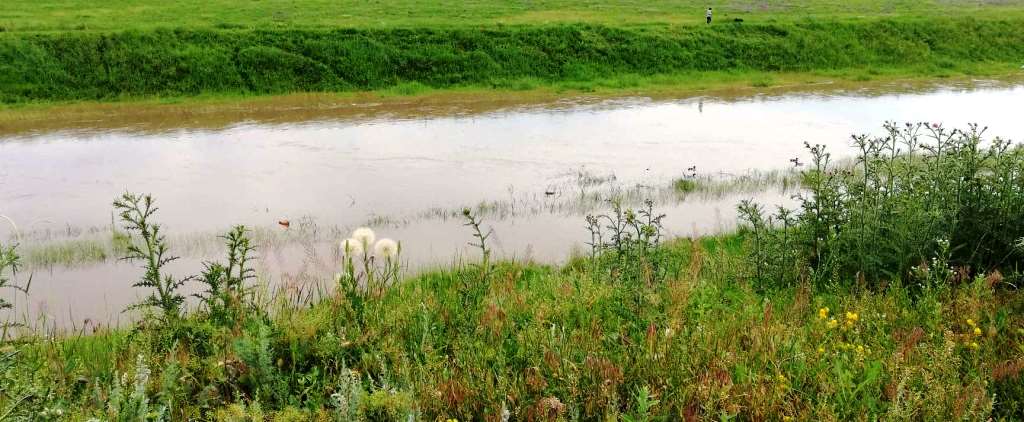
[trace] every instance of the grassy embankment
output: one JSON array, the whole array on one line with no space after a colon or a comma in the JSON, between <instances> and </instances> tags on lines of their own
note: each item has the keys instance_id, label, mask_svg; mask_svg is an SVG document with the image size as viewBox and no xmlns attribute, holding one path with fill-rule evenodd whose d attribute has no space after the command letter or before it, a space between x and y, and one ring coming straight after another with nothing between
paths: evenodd
<instances>
[{"instance_id":1,"label":"grassy embankment","mask_svg":"<svg viewBox=\"0 0 1024 422\"><path fill-rule=\"evenodd\" d=\"M394 263L399 253L386 241L349 244L336 289L319 298L294 290L269 291L253 287L252 246L243 228L225 236L230 254L219 264L208 264L192 282L206 287L196 306L184 307L177 278L167 273L158 256L169 257L145 198L127 196L115 204L132 241L125 251L145 268L135 285L148 295L142 305L150 315L132 329L83 328L81 334L56 338L30 331L0 347L0 415L33 420L59 419L152 420L448 420L581 420L741 419L746 420L1020 420L1024 415L1024 301L1018 289L1024 264L1024 149L1000 141L989 144L974 131L957 132L915 125L887 128L886 137L856 139L862 152L854 167L829 165L826 153L815 147L801 181L807 192L798 208L767 213L750 203L740 205L746 226L739 234L662 242L659 216L648 207L587 218L595 248L561 267L490 261L486 230L471 211L464 216L483 257L477 263L407 278ZM0 247L0 285L20 282L9 270L18 250Z\"/></svg>"},{"instance_id":2,"label":"grassy embankment","mask_svg":"<svg viewBox=\"0 0 1024 422\"><path fill-rule=\"evenodd\" d=\"M1005 75L1018 72L1024 58L1024 20L1011 13L1005 18L908 17L727 23L707 27L699 25L643 25L563 24L466 27L246 29L134 29L126 31L16 31L0 34L0 103L13 104L195 97L232 97L300 92L378 92L408 96L436 90L636 90L672 87L683 90L738 85L763 87L784 83L971 75Z\"/></svg>"}]
</instances>

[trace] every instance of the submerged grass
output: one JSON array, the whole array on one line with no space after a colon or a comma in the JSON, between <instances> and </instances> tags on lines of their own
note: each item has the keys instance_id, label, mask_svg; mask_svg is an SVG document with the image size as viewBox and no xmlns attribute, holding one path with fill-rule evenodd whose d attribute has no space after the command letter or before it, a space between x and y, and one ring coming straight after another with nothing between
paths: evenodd
<instances>
[{"instance_id":1,"label":"submerged grass","mask_svg":"<svg viewBox=\"0 0 1024 422\"><path fill-rule=\"evenodd\" d=\"M779 169L767 171L758 170L739 175L723 174L715 176L693 174L673 180L671 186L675 192L684 195L697 193L705 198L734 193L751 193L775 190L785 192L802 189L802 177L799 169Z\"/></svg>"},{"instance_id":2,"label":"submerged grass","mask_svg":"<svg viewBox=\"0 0 1024 422\"><path fill-rule=\"evenodd\" d=\"M547 187L554 195L539 193L510 193L509 198L482 200L475 203L449 207L436 207L405 215L371 215L365 220L357 223L374 228L399 228L411 225L460 220L464 209L470 209L474 214L492 221L505 221L542 216L582 216L605 208L613 199L627 206L639 206L648 198L660 207L678 207L686 204L720 200L737 195L767 192L789 192L800 189L798 173L794 170L752 171L740 175L724 174L680 178L665 186L620 183L614 174L595 173L581 169L564 174ZM23 264L27 270L39 270L111 262L120 258L125 250L125 234L109 228L69 229L69 233L27 232L21 246ZM296 245L331 245L345 239L348 227L321 223L311 217L298 218L287 232L276 226L253 227L250 236L261 249L277 251ZM208 232L169 235L167 242L178 253L187 258L203 259L224 253L218 233Z\"/></svg>"}]
</instances>

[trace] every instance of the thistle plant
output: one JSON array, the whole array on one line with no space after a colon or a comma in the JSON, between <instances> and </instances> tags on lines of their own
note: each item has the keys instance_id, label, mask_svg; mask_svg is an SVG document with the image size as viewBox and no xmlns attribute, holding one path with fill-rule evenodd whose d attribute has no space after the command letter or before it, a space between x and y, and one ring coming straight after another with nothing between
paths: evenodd
<instances>
[{"instance_id":1,"label":"thistle plant","mask_svg":"<svg viewBox=\"0 0 1024 422\"><path fill-rule=\"evenodd\" d=\"M5 245L0 242L0 290L8 289L27 294L32 280L31 274L24 286L15 284L14 280L17 276L20 264L20 257L17 252L17 243L10 245ZM0 322L0 344L6 339L8 330L19 324L8 321ZM0 311L8 310L12 308L13 304L0 297ZM20 237L17 226L13 220L1 214L0 216L8 222L9 222L16 234Z\"/></svg>"},{"instance_id":2,"label":"thistle plant","mask_svg":"<svg viewBox=\"0 0 1024 422\"><path fill-rule=\"evenodd\" d=\"M490 265L491 249L487 246L487 241L493 233L493 229L488 229L485 231L482 227L483 221L482 217L473 214L469 208L464 208L461 213L466 221L463 225L469 227L473 230L473 237L477 240L468 244L480 250L482 262L481 266L485 279L490 270Z\"/></svg>"},{"instance_id":3,"label":"thistle plant","mask_svg":"<svg viewBox=\"0 0 1024 422\"><path fill-rule=\"evenodd\" d=\"M14 283L14 279L17 275L20 263L20 258L16 250L16 245L6 246L0 243L0 290L5 289L13 290L27 294L31 283L31 276L24 287ZM0 344L7 338L7 330L18 324L10 322L0 322ZM12 308L14 305L0 297L0 311L4 311Z\"/></svg>"},{"instance_id":4,"label":"thistle plant","mask_svg":"<svg viewBox=\"0 0 1024 422\"><path fill-rule=\"evenodd\" d=\"M465 221L462 225L468 227L472 230L472 237L477 240L467 243L471 246L478 249L481 255L481 263L477 264L470 265L480 271L462 275L460 277L462 285L462 300L465 306L474 306L479 304L481 299L490 287L489 280L493 271L493 266L491 259L492 252L487 242L493 234L493 229L483 229L483 218L474 213L468 208L463 208L462 215Z\"/></svg>"},{"instance_id":5,"label":"thistle plant","mask_svg":"<svg viewBox=\"0 0 1024 422\"><path fill-rule=\"evenodd\" d=\"M588 215L586 219L591 238L591 257L597 262L606 262L612 272L618 274L622 280L638 280L651 281L652 277L659 277L658 260L653 258L662 239L664 214L657 214L653 208L653 201L648 199L640 210L624 209L618 200L611 200L611 213L598 215Z\"/></svg>"},{"instance_id":6,"label":"thistle plant","mask_svg":"<svg viewBox=\"0 0 1024 422\"><path fill-rule=\"evenodd\" d=\"M224 323L239 315L244 311L243 307L253 302L247 300L248 292L246 286L247 281L255 278L255 269L248 265L255 259L253 255L255 250L248 235L248 230L243 226L236 226L227 234L222 236L227 248L227 263L208 262L204 264L204 269L197 280L206 287L205 291L194 295L207 309L212 319L219 322Z\"/></svg>"},{"instance_id":7,"label":"thistle plant","mask_svg":"<svg viewBox=\"0 0 1024 422\"><path fill-rule=\"evenodd\" d=\"M152 217L158 209L150 195L140 195L125 193L112 204L118 213L125 230L130 234L132 238L126 249L126 254L122 259L129 261L143 261L145 270L143 277L132 286L151 289L150 294L140 303L133 305L128 309L147 308L155 308L160 310L164 320L178 319L185 297L178 291L189 278L177 279L165 273L164 269L167 264L179 258L169 255L165 236L160 232L161 226L152 222Z\"/></svg>"},{"instance_id":8,"label":"thistle plant","mask_svg":"<svg viewBox=\"0 0 1024 422\"><path fill-rule=\"evenodd\" d=\"M818 282L839 278L854 279L870 284L910 276L939 256L947 270L932 267L929 278L953 274L948 268L984 273L999 270L1010 274L1024 267L1024 256L1019 245L1024 229L1024 148L1001 138L984 140L985 128L976 125L950 130L933 123L900 124L886 122L883 137L853 136L852 140L858 153L851 165L836 166L823 146L805 144L812 157L810 168L801 174L806 192L799 195L799 208L766 215L747 204L740 206L741 217L754 228L752 256L756 262L758 279L773 278L789 284L796 278L777 269L794 269L794 260L806 261L811 278Z\"/></svg>"},{"instance_id":9,"label":"thistle plant","mask_svg":"<svg viewBox=\"0 0 1024 422\"><path fill-rule=\"evenodd\" d=\"M796 223L792 211L780 206L774 215L767 215L762 206L744 199L737 207L740 221L746 224L749 232L751 247L749 256L750 266L753 270L753 275L761 287L768 287L791 284L799 277L799 258L792 246L797 234L795 229Z\"/></svg>"}]
</instances>

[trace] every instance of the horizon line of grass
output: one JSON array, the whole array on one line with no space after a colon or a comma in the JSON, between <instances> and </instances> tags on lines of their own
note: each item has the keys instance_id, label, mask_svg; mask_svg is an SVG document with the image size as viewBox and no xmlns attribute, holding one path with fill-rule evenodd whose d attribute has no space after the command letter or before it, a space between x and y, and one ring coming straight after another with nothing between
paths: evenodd
<instances>
[{"instance_id":1,"label":"horizon line of grass","mask_svg":"<svg viewBox=\"0 0 1024 422\"><path fill-rule=\"evenodd\" d=\"M481 0L470 2L451 0L432 1L388 0L369 2L361 0L265 0L255 3L236 0L187 0L172 2L117 0L98 2L87 0L49 0L43 8L35 0L7 0L0 16L0 32L44 32L67 31L80 32L169 27L236 29L272 28L277 29L308 29L346 27L365 28L452 27L488 27L508 25L536 25L580 22L618 26L704 25L704 9L710 5L700 0L569 0L529 1ZM981 18L1021 17L1024 12L1024 3L1009 1L943 0L897 1L885 0L847 0L843 1L797 0L758 3L747 0L720 0L714 2L715 24L726 23L739 19L752 23L786 22L821 19L840 20L859 20L883 18L916 18L962 16Z\"/></svg>"}]
</instances>

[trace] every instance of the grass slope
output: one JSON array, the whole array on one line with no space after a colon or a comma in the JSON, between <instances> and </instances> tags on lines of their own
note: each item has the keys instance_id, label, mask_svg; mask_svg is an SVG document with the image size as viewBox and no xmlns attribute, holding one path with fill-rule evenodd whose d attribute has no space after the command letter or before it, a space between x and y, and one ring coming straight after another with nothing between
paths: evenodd
<instances>
[{"instance_id":1,"label":"grass slope","mask_svg":"<svg viewBox=\"0 0 1024 422\"><path fill-rule=\"evenodd\" d=\"M1024 61L1024 20L933 19L805 22L792 23L630 28L588 25L529 26L482 29L191 30L187 29L107 33L9 34L0 37L0 102L99 100L161 96L188 96L204 94L271 94L304 91L363 91L405 86L415 93L418 87L446 88L464 86L524 89L564 82L586 83L610 79L640 79L658 75L697 75L704 72L831 72L855 69L878 73L902 69L916 72L959 71L982 65L1010 65Z\"/></svg>"}]
</instances>

